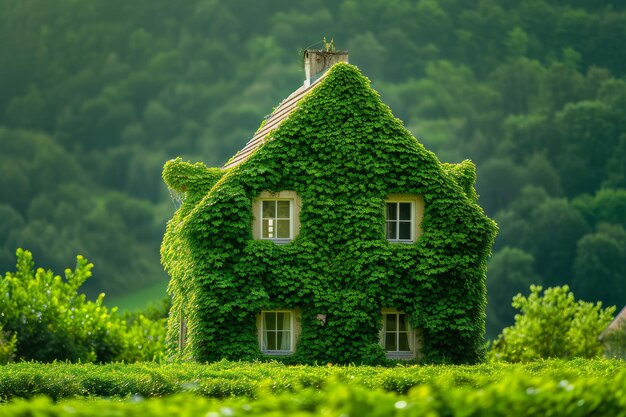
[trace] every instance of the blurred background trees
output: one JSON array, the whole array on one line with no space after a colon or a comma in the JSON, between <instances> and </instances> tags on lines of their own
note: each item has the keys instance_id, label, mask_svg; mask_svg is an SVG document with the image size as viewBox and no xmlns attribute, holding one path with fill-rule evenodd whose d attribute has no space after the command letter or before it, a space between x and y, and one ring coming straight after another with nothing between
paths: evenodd
<instances>
[{"instance_id":1,"label":"blurred background trees","mask_svg":"<svg viewBox=\"0 0 626 417\"><path fill-rule=\"evenodd\" d=\"M80 252L98 266L85 288L91 297L103 290L114 296L167 280L157 258L164 226L174 209L160 175L164 161L179 155L218 167L246 143L265 115L304 80L299 51L325 36L350 52L350 60L368 76L386 103L424 145L448 163L470 158L477 163L480 204L501 226L489 269L488 335L492 337L513 320L510 298L529 284L570 285L581 299L602 301L607 305L625 303L626 151L626 14L623 1L537 0L504 1L484 0L365 0L313 0L299 5L286 0L246 1L187 0L174 3L163 0L25 1L0 0L0 267L0 271L13 270L15 248L29 248L44 267L60 270Z\"/></svg>"}]
</instances>

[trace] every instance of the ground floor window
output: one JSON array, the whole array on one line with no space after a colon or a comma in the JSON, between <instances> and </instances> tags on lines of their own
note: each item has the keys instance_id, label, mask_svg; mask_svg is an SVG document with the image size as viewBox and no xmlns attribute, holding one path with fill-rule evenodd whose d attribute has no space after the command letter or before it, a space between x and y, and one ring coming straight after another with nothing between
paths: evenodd
<instances>
[{"instance_id":1,"label":"ground floor window","mask_svg":"<svg viewBox=\"0 0 626 417\"><path fill-rule=\"evenodd\" d=\"M294 336L294 315L292 310L271 310L261 312L261 323L260 334L261 352L269 354L285 354L293 352Z\"/></svg>"},{"instance_id":2,"label":"ground floor window","mask_svg":"<svg viewBox=\"0 0 626 417\"><path fill-rule=\"evenodd\" d=\"M383 312L383 325L381 342L386 352L388 357L393 358L410 357L414 356L414 348L415 336L413 330L410 325L408 314L400 312Z\"/></svg>"}]
</instances>

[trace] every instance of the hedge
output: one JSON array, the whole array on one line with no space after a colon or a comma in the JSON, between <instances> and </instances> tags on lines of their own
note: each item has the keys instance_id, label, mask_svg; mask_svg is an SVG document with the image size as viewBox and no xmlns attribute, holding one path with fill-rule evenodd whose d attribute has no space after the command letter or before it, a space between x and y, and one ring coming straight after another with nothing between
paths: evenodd
<instances>
[{"instance_id":1,"label":"hedge","mask_svg":"<svg viewBox=\"0 0 626 417\"><path fill-rule=\"evenodd\" d=\"M57 365L38 369L48 377L39 379L39 383L60 389L59 383L64 377L66 382L73 380L75 388L99 374L103 381L125 369L129 371L126 376L116 376L109 387L126 380L131 383L126 387L129 394L134 387L146 386L143 391L149 396L159 391L173 390L190 391L163 398L148 399L142 394L127 395L125 399L68 399L56 403L44 396L28 400L18 399L0 407L3 416L128 416L132 415L169 416L278 416L285 415L308 416L328 415L377 416L535 416L540 415L563 416L626 416L626 371L622 363L605 361L576 361L569 363L554 361L524 366L432 367L377 368L359 367L303 367L287 368L276 365L254 365L222 363L215 367L139 366L75 366ZM222 399L204 397L197 394L208 381L217 379L254 388L254 396L234 396ZM37 365L25 364L3 370L3 376L19 371L37 370ZM180 383L188 377L201 378L194 382ZM54 378L54 371L63 371L60 377ZM174 378L163 385L164 376ZM230 379L238 372L241 378ZM262 379L254 383L254 376Z\"/></svg>"},{"instance_id":2,"label":"hedge","mask_svg":"<svg viewBox=\"0 0 626 417\"><path fill-rule=\"evenodd\" d=\"M185 392L213 398L237 396L255 397L260 392L297 392L303 389L320 389L333 383L377 389L404 395L417 386L444 387L466 387L474 389L484 389L504 379L513 377L525 382L537 377L543 383L557 383L563 380L574 381L601 380L606 382L623 377L624 369L623 362L615 360L579 360L568 362L554 360L521 365L487 364L472 366L400 366L391 368L362 366L289 366L278 363L231 362L223 361L207 365L185 363L160 365L155 363L119 364L102 365L57 363L52 364L22 363L12 364L0 367L0 400L5 401L16 397L31 398L42 394L56 400L71 397L125 397L135 395L143 397L158 397Z\"/></svg>"}]
</instances>

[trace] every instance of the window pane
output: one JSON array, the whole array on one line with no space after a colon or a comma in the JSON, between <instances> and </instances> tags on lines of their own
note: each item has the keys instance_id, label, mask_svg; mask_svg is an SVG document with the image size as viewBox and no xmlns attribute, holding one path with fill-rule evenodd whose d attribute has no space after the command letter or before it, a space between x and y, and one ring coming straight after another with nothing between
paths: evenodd
<instances>
[{"instance_id":1,"label":"window pane","mask_svg":"<svg viewBox=\"0 0 626 417\"><path fill-rule=\"evenodd\" d=\"M276 332L272 331L267 331L269 332L265 332L266 337L266 341L265 345L267 350L277 350L276 336Z\"/></svg>"},{"instance_id":2,"label":"window pane","mask_svg":"<svg viewBox=\"0 0 626 417\"><path fill-rule=\"evenodd\" d=\"M270 352L275 351L292 351L292 332L291 328L292 320L292 312L287 312L269 311L267 312L262 312L263 328L261 346L262 351Z\"/></svg>"},{"instance_id":3,"label":"window pane","mask_svg":"<svg viewBox=\"0 0 626 417\"><path fill-rule=\"evenodd\" d=\"M406 331L407 329L407 314L400 314L398 315L399 321L398 320L399 325L398 330L402 331Z\"/></svg>"},{"instance_id":4,"label":"window pane","mask_svg":"<svg viewBox=\"0 0 626 417\"><path fill-rule=\"evenodd\" d=\"M408 337L408 333L401 332L399 335L399 351L409 351L411 350L409 344Z\"/></svg>"},{"instance_id":5,"label":"window pane","mask_svg":"<svg viewBox=\"0 0 626 417\"><path fill-rule=\"evenodd\" d=\"M277 320L277 330L289 330L290 328L289 317L289 313L283 312L278 312L277 314L276 312Z\"/></svg>"},{"instance_id":6,"label":"window pane","mask_svg":"<svg viewBox=\"0 0 626 417\"><path fill-rule=\"evenodd\" d=\"M404 240L411 240L411 222L399 222L399 239Z\"/></svg>"},{"instance_id":7,"label":"window pane","mask_svg":"<svg viewBox=\"0 0 626 417\"><path fill-rule=\"evenodd\" d=\"M397 203L387 203L386 219L389 220L396 220L397 218Z\"/></svg>"},{"instance_id":8,"label":"window pane","mask_svg":"<svg viewBox=\"0 0 626 417\"><path fill-rule=\"evenodd\" d=\"M263 201L263 209L262 207L263 214L262 218L275 218L276 216L276 201Z\"/></svg>"},{"instance_id":9,"label":"window pane","mask_svg":"<svg viewBox=\"0 0 626 417\"><path fill-rule=\"evenodd\" d=\"M280 218L286 219L290 218L290 201L277 201L277 217Z\"/></svg>"},{"instance_id":10,"label":"window pane","mask_svg":"<svg viewBox=\"0 0 626 417\"><path fill-rule=\"evenodd\" d=\"M272 238L275 236L274 233L274 226L269 226L270 220L266 219L265 218L262 222L262 238Z\"/></svg>"},{"instance_id":11,"label":"window pane","mask_svg":"<svg viewBox=\"0 0 626 417\"><path fill-rule=\"evenodd\" d=\"M386 239L397 239L396 235L396 231L397 223L394 221L388 221L386 224Z\"/></svg>"},{"instance_id":12,"label":"window pane","mask_svg":"<svg viewBox=\"0 0 626 417\"><path fill-rule=\"evenodd\" d=\"M276 330L276 314L278 313L272 312L268 312L264 313L264 329L269 330Z\"/></svg>"},{"instance_id":13,"label":"window pane","mask_svg":"<svg viewBox=\"0 0 626 417\"><path fill-rule=\"evenodd\" d=\"M386 319L385 326L385 330L388 331L395 331L397 330L396 323L396 319L397 315L395 314L385 314L385 321Z\"/></svg>"},{"instance_id":14,"label":"window pane","mask_svg":"<svg viewBox=\"0 0 626 417\"><path fill-rule=\"evenodd\" d=\"M277 225L275 235L276 238L290 238L290 220L278 220L276 221Z\"/></svg>"},{"instance_id":15,"label":"window pane","mask_svg":"<svg viewBox=\"0 0 626 417\"><path fill-rule=\"evenodd\" d=\"M412 204L410 203L399 203L399 219L402 220L411 220L411 208Z\"/></svg>"},{"instance_id":16,"label":"window pane","mask_svg":"<svg viewBox=\"0 0 626 417\"><path fill-rule=\"evenodd\" d=\"M277 338L278 350L282 350L287 351L291 350L291 332L289 331L280 331L278 332L277 333Z\"/></svg>"},{"instance_id":17,"label":"window pane","mask_svg":"<svg viewBox=\"0 0 626 417\"><path fill-rule=\"evenodd\" d=\"M385 336L385 345L384 347L386 351L397 351L396 337L396 333L386 333Z\"/></svg>"}]
</instances>

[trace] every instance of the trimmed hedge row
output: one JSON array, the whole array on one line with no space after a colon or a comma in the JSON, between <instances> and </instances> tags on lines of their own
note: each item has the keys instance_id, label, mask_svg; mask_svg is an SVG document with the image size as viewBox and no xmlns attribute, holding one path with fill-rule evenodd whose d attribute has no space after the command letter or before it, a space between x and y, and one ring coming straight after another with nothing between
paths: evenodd
<instances>
[{"instance_id":1,"label":"trimmed hedge row","mask_svg":"<svg viewBox=\"0 0 626 417\"><path fill-rule=\"evenodd\" d=\"M491 389L506 378L517 381L514 385L558 384L562 381L600 382L604 384L615 385L612 381L625 380L626 370L622 361L610 360L576 360L568 362L553 360L520 365L488 364L473 366L400 366L392 368L361 366L288 366L278 363L233 362L223 361L207 365L186 363L162 365L151 363L97 365L57 363L52 364L20 363L0 367L0 400L5 401L18 397L27 398L44 395L55 400L71 397L113 397L124 398L129 396L158 397L179 393L190 393L212 398L222 398L234 396L256 397L261 393L299 392L308 389L319 390L331 385L342 385L393 392L404 395L417 386L433 389L455 389L465 387L473 389Z\"/></svg>"},{"instance_id":2,"label":"trimmed hedge row","mask_svg":"<svg viewBox=\"0 0 626 417\"><path fill-rule=\"evenodd\" d=\"M259 366L258 376L268 371L274 377L317 375L323 382L319 388L287 386L285 379L278 379L279 390L266 380L257 385L255 398L241 396L222 399L208 398L187 393L164 398L147 399L134 394L125 401L107 399L64 400L56 404L46 397L29 400L16 400L0 407L1 414L8 417L41 415L50 416L133 416L137 415L164 416L277 416L286 415L309 416L325 415L380 416L536 416L541 415L564 416L626 416L626 373L622 364L603 362L570 365L556 362L548 365L495 367L487 366L454 368L450 367L385 369L355 367L331 368L288 368ZM405 394L384 391L382 381L395 375L400 378L413 374L424 379ZM244 376L239 380L246 381L246 365L223 370L227 374L239 368ZM377 390L368 387L363 375L373 376ZM346 377L351 374L358 383L347 383ZM560 379L565 374L572 375L573 379ZM172 374L176 373L174 367L168 367ZM140 369L136 367L130 373L135 373Z\"/></svg>"}]
</instances>

